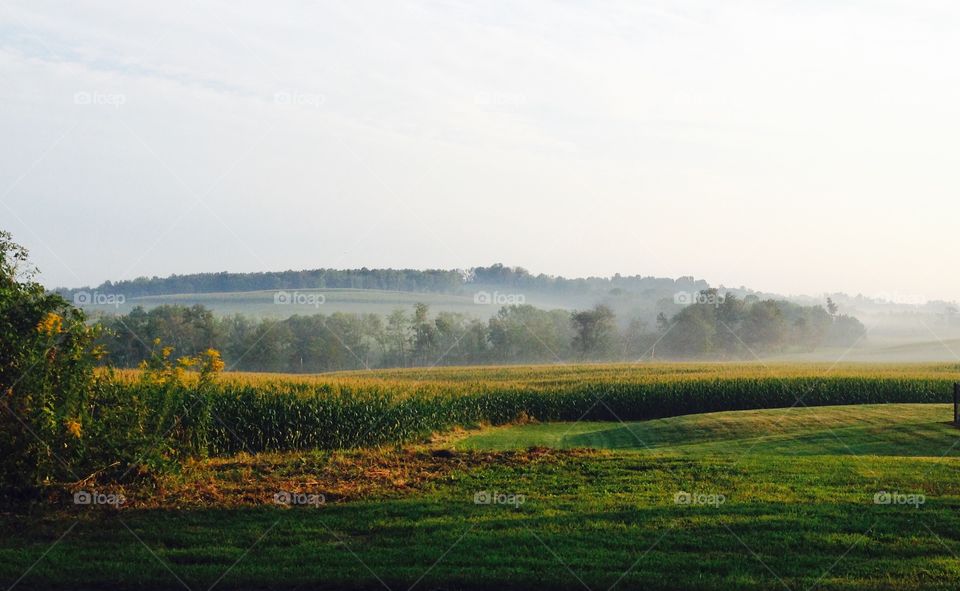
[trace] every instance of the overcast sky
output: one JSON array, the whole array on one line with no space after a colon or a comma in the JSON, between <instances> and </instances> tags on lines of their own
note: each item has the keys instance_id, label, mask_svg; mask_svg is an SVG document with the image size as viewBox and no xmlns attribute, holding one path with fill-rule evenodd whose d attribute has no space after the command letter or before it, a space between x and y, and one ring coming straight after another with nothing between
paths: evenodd
<instances>
[{"instance_id":1,"label":"overcast sky","mask_svg":"<svg viewBox=\"0 0 960 591\"><path fill-rule=\"evenodd\" d=\"M947 1L829 1L427 2L58 2L1 0L0 13L0 226L30 248L47 286L77 286L145 275L335 267L463 268L497 262L564 276L626 274L696 276L711 282L790 294L836 292L960 299L958 259L960 196L960 5Z\"/></svg>"}]
</instances>

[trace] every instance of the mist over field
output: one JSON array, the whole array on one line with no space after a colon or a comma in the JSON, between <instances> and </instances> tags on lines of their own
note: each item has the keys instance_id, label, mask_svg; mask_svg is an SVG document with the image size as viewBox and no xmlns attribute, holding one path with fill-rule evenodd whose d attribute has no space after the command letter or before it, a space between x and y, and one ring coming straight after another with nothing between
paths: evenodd
<instances>
[{"instance_id":1,"label":"mist over field","mask_svg":"<svg viewBox=\"0 0 960 591\"><path fill-rule=\"evenodd\" d=\"M57 290L126 342L105 343L108 349L129 351L111 360L126 366L140 364L150 353L144 345L158 338L176 337L179 352L194 354L210 347L227 351L230 367L241 369L306 372L391 366L583 361L740 360L895 362L955 361L960 344L960 314L955 303L942 301L902 302L839 293L786 297L745 288L711 287L706 281L687 276L674 279L636 276L572 278L534 274L522 268L497 265L460 270L326 269L246 274L214 273L107 282L98 286ZM263 337L288 333L276 347L290 347L286 361L260 362L259 356L277 356L250 350ZM400 344L408 338L414 340L409 356ZM188 325L198 336L184 337Z\"/></svg>"}]
</instances>

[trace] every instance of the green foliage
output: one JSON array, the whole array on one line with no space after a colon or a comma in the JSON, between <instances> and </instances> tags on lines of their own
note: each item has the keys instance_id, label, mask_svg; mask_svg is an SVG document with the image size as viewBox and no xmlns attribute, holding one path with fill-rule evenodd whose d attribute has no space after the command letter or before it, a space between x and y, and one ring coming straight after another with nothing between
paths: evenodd
<instances>
[{"instance_id":1,"label":"green foliage","mask_svg":"<svg viewBox=\"0 0 960 591\"><path fill-rule=\"evenodd\" d=\"M666 278L615 275L611 278L593 277L585 279L532 274L524 268L495 264L488 267L477 267L467 270L361 269L319 269L296 271L244 273L204 273L151 278L143 277L128 281L106 282L95 288L100 292L124 294L127 298L155 295L237 292L259 290L336 289L366 289L399 292L446 293L461 293L466 289L476 289L477 285L552 292L558 294L607 293L611 288L643 293L655 293L664 298L678 291L693 291L706 288L707 282L690 277ZM65 295L92 289L88 287L81 290L62 290Z\"/></svg>"},{"instance_id":2,"label":"green foliage","mask_svg":"<svg viewBox=\"0 0 960 591\"><path fill-rule=\"evenodd\" d=\"M102 318L102 343L108 351L111 365L133 367L153 353L146 344L156 339L172 346L176 356L193 356L211 347L223 351L232 368L244 371L313 373L379 367L430 367L438 365L476 365L496 363L553 363L577 360L634 360L659 353L659 357L738 359L788 351L808 352L824 344L850 346L857 343L865 332L859 321L846 315L831 316L820 306L805 307L781 301L736 298L733 294L720 295L717 290L703 290L697 297L697 302L682 309L669 320L663 313L656 320L656 332L636 317L620 326L612 309L603 304L584 311L545 310L529 305L507 305L486 322L457 313L441 312L433 316L425 303L416 304L411 314L399 309L385 317L372 314L295 315L283 320L256 321L239 315L218 319L206 308L164 305L146 311L139 307L124 316Z\"/></svg>"},{"instance_id":3,"label":"green foliage","mask_svg":"<svg viewBox=\"0 0 960 591\"><path fill-rule=\"evenodd\" d=\"M597 305L592 310L577 312L572 315L572 319L576 332L573 342L574 347L583 357L603 357L608 354L612 346L616 329L614 322L614 314L609 307L602 305Z\"/></svg>"},{"instance_id":4,"label":"green foliage","mask_svg":"<svg viewBox=\"0 0 960 591\"><path fill-rule=\"evenodd\" d=\"M91 346L94 334L85 324L82 312L73 308L60 296L46 293L42 286L33 280L35 272L27 263L27 251L13 242L10 233L0 231L0 481L3 487L2 497L9 500L27 496L43 483L79 478L78 474L87 467L85 460L89 443L85 430L91 423L90 402L97 386L94 376L95 352Z\"/></svg>"},{"instance_id":5,"label":"green foliage","mask_svg":"<svg viewBox=\"0 0 960 591\"><path fill-rule=\"evenodd\" d=\"M847 315L831 313L820 306L800 306L786 301L766 300L750 297L741 300L732 294L720 294L715 288L699 292L695 303L686 307L668 321L665 317L658 319L658 326L663 335L661 351L674 358L756 358L767 354L788 351L811 351L822 345L855 346L867 332L858 319ZM836 305L828 298L827 307L835 311Z\"/></svg>"},{"instance_id":6,"label":"green foliage","mask_svg":"<svg viewBox=\"0 0 960 591\"><path fill-rule=\"evenodd\" d=\"M27 251L14 243L8 233L0 231L0 486L0 501L14 504L35 496L45 485L82 481L96 474L117 477L129 474L134 468L167 469L186 457L204 456L211 445L208 438L213 429L211 411L214 376L225 367L217 351L211 349L173 361L170 347L161 347L157 339L141 369L136 389L119 380L108 370L94 370L103 349L94 346L96 331L86 325L84 315L58 295L48 293L33 279L34 271L27 266Z\"/></svg>"}]
</instances>

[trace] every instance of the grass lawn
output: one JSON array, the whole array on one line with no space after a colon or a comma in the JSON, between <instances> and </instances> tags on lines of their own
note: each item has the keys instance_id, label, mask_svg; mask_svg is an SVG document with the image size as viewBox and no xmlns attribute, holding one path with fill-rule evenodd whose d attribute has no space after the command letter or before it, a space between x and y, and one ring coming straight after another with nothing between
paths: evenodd
<instances>
[{"instance_id":1,"label":"grass lawn","mask_svg":"<svg viewBox=\"0 0 960 591\"><path fill-rule=\"evenodd\" d=\"M542 446L565 449L586 448L621 450L661 450L701 456L705 454L851 455L960 456L960 445L951 447L960 435L948 422L952 417L952 406L936 404L890 404L823 407L800 407L789 410L779 409L712 413L630 423L605 422L551 423L513 426L491 429L458 442L457 448L503 450Z\"/></svg>"},{"instance_id":2,"label":"grass lawn","mask_svg":"<svg viewBox=\"0 0 960 591\"><path fill-rule=\"evenodd\" d=\"M130 501L121 511L68 505L36 514L0 516L0 583L17 588L297 589L529 589L955 589L960 581L960 432L945 424L952 412L948 405L878 405L717 413L634 423L537 424L486 429L413 449L253 456L208 460L177 476L125 491ZM276 490L323 494L328 502L315 506L278 507L270 501Z\"/></svg>"}]
</instances>

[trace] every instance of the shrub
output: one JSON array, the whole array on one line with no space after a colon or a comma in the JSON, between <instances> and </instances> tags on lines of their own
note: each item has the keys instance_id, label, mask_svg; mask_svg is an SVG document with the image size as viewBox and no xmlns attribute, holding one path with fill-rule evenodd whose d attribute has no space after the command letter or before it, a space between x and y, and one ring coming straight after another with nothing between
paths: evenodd
<instances>
[{"instance_id":1,"label":"shrub","mask_svg":"<svg viewBox=\"0 0 960 591\"><path fill-rule=\"evenodd\" d=\"M0 231L0 482L3 486L2 497L7 500L29 496L45 483L79 478L84 468L87 440L84 434L90 423L90 399L96 387L93 367L98 353L92 346L93 332L84 322L84 315L58 295L48 294L33 278L36 272L27 264L27 251L13 242L9 233Z\"/></svg>"}]
</instances>

